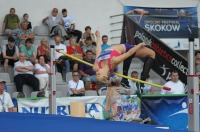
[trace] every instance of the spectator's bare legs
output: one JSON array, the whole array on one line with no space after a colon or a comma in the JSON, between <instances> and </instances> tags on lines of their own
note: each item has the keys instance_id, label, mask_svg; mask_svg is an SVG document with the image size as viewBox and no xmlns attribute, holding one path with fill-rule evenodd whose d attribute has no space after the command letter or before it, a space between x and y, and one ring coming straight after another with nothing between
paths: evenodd
<instances>
[{"instance_id":1,"label":"spectator's bare legs","mask_svg":"<svg viewBox=\"0 0 200 132\"><path fill-rule=\"evenodd\" d=\"M4 72L8 72L8 61L10 60L6 59L4 61Z\"/></svg>"},{"instance_id":2,"label":"spectator's bare legs","mask_svg":"<svg viewBox=\"0 0 200 132\"><path fill-rule=\"evenodd\" d=\"M73 66L73 71L78 71L78 63L75 63Z\"/></svg>"},{"instance_id":3,"label":"spectator's bare legs","mask_svg":"<svg viewBox=\"0 0 200 132\"><path fill-rule=\"evenodd\" d=\"M85 83L85 88L86 90L90 90L90 86L91 82L87 81Z\"/></svg>"},{"instance_id":4,"label":"spectator's bare legs","mask_svg":"<svg viewBox=\"0 0 200 132\"><path fill-rule=\"evenodd\" d=\"M9 36L7 37L12 37L12 30L9 30L7 35Z\"/></svg>"}]
</instances>

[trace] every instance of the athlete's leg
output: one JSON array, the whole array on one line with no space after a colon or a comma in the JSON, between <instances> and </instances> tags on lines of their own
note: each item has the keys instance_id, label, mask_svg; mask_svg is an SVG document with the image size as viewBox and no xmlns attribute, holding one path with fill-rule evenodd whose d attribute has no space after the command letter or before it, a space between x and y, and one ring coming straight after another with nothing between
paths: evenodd
<instances>
[{"instance_id":1,"label":"athlete's leg","mask_svg":"<svg viewBox=\"0 0 200 132\"><path fill-rule=\"evenodd\" d=\"M155 55L156 55L154 51L151 49L146 47L142 47L144 48L140 48L136 53L135 56L139 58L143 58L146 57L146 59L144 63L143 70L141 74L141 79L145 81L153 64L154 58L155 60Z\"/></svg>"},{"instance_id":2,"label":"athlete's leg","mask_svg":"<svg viewBox=\"0 0 200 132\"><path fill-rule=\"evenodd\" d=\"M155 53L152 49L145 47L142 48L137 51L135 56L139 58L143 58L146 57L146 59L143 66L143 70L141 74L141 80L146 81L148 75L153 64L155 57L156 54ZM139 85L142 87L144 87L143 84Z\"/></svg>"},{"instance_id":3,"label":"athlete's leg","mask_svg":"<svg viewBox=\"0 0 200 132\"><path fill-rule=\"evenodd\" d=\"M135 55L133 55L129 57L123 61L123 75L128 76L128 73L132 59L134 56ZM130 88L129 84L128 79L124 78L122 78L121 83L122 86L128 88ZM134 45L128 44L124 44L125 52L129 51L130 49L134 47Z\"/></svg>"}]
</instances>

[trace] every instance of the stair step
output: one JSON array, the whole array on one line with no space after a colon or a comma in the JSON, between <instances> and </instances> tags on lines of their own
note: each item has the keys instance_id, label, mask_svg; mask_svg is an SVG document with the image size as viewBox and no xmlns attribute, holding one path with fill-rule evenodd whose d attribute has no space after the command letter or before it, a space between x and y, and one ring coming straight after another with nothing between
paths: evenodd
<instances>
[{"instance_id":1,"label":"stair step","mask_svg":"<svg viewBox=\"0 0 200 132\"><path fill-rule=\"evenodd\" d=\"M8 72L10 76L11 82L14 82L14 68L9 66L8 68ZM4 70L3 66L0 66L0 73L3 73L4 71Z\"/></svg>"}]
</instances>

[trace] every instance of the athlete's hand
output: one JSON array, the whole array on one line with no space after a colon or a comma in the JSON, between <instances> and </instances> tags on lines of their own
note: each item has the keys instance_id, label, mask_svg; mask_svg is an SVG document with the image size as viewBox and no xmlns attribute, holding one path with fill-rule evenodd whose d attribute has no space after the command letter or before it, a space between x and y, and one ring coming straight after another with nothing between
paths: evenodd
<instances>
[{"instance_id":1,"label":"athlete's hand","mask_svg":"<svg viewBox=\"0 0 200 132\"><path fill-rule=\"evenodd\" d=\"M96 37L100 37L100 33L97 29L95 33Z\"/></svg>"},{"instance_id":2,"label":"athlete's hand","mask_svg":"<svg viewBox=\"0 0 200 132\"><path fill-rule=\"evenodd\" d=\"M93 70L94 71L96 72L99 71L99 67L97 63L94 63Z\"/></svg>"},{"instance_id":3,"label":"athlete's hand","mask_svg":"<svg viewBox=\"0 0 200 132\"><path fill-rule=\"evenodd\" d=\"M139 43L140 48L141 47L145 47L146 45L146 43L142 42L143 43Z\"/></svg>"}]
</instances>

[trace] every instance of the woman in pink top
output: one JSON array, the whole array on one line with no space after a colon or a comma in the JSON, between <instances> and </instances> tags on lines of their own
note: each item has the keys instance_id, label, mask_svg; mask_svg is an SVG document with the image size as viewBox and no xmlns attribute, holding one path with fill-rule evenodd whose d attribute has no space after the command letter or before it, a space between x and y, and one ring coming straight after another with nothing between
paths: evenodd
<instances>
[{"instance_id":1,"label":"woman in pink top","mask_svg":"<svg viewBox=\"0 0 200 132\"><path fill-rule=\"evenodd\" d=\"M134 46L129 44L120 44L112 45L110 48L106 49L103 53L101 50L100 38L100 34L99 31L96 31L96 36L97 40L96 53L96 59L93 68L94 71L96 71L96 78L97 82L101 85L107 85L109 79L109 75L111 71L117 67L117 65L124 61L126 59L130 57L134 57L135 56L140 58L147 57L146 61L144 65L142 74L141 75L141 79L145 81L148 74L155 58L155 52L149 48L145 47L147 45L144 43L140 43Z\"/></svg>"},{"instance_id":2,"label":"woman in pink top","mask_svg":"<svg viewBox=\"0 0 200 132\"><path fill-rule=\"evenodd\" d=\"M48 47L48 43L46 39L44 38L42 39L41 40L41 44L37 49L37 56L43 55L45 59L46 64L48 62L50 62L50 48Z\"/></svg>"},{"instance_id":3,"label":"woman in pink top","mask_svg":"<svg viewBox=\"0 0 200 132\"><path fill-rule=\"evenodd\" d=\"M70 37L70 43L69 41L70 45L71 46L67 46L67 54L71 55L80 59L82 59L83 55L83 53L80 46L76 45L76 38L72 37L71 39ZM70 60L70 65L73 66L73 71L78 71L78 62L74 60Z\"/></svg>"}]
</instances>

